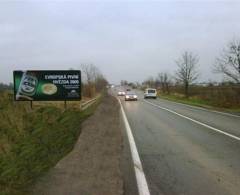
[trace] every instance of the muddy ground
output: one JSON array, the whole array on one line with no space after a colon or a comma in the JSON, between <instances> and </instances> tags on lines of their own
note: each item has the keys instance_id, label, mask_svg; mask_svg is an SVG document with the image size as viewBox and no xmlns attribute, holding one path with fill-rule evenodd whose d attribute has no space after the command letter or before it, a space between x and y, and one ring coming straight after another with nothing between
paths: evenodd
<instances>
[{"instance_id":1,"label":"muddy ground","mask_svg":"<svg viewBox=\"0 0 240 195\"><path fill-rule=\"evenodd\" d=\"M111 96L106 96L93 115L84 122L81 127L82 132L73 150L54 167L49 173L44 176L37 182L32 191L31 195L119 195L123 194L123 181L120 169L120 161L122 153L123 144L123 140L121 132L119 105L116 99Z\"/></svg>"}]
</instances>

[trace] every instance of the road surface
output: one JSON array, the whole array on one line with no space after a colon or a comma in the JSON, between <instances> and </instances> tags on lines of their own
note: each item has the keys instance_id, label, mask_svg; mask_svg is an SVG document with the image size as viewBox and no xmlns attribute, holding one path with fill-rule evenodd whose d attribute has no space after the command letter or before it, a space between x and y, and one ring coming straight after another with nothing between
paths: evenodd
<instances>
[{"instance_id":1,"label":"road surface","mask_svg":"<svg viewBox=\"0 0 240 195\"><path fill-rule=\"evenodd\" d=\"M137 91L139 97L139 101L133 102L125 102L123 97L120 98L132 131L143 167L151 195L236 195L240 194L240 117L206 110L159 99L155 100L143 100L143 92Z\"/></svg>"}]
</instances>

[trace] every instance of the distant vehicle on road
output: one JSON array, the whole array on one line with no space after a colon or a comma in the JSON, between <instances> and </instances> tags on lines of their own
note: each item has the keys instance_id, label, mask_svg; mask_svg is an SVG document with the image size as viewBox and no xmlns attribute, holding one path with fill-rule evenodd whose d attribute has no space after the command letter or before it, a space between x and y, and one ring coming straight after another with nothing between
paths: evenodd
<instances>
[{"instance_id":1,"label":"distant vehicle on road","mask_svg":"<svg viewBox=\"0 0 240 195\"><path fill-rule=\"evenodd\" d=\"M126 91L130 91L132 90L128 88L127 90L126 88Z\"/></svg>"},{"instance_id":2,"label":"distant vehicle on road","mask_svg":"<svg viewBox=\"0 0 240 195\"><path fill-rule=\"evenodd\" d=\"M157 90L153 88L147 88L144 93L144 97L145 99L148 98L152 98L156 99L157 97Z\"/></svg>"},{"instance_id":3,"label":"distant vehicle on road","mask_svg":"<svg viewBox=\"0 0 240 195\"><path fill-rule=\"evenodd\" d=\"M125 101L135 100L136 102L138 100L138 96L133 92L127 92L125 96Z\"/></svg>"},{"instance_id":4,"label":"distant vehicle on road","mask_svg":"<svg viewBox=\"0 0 240 195\"><path fill-rule=\"evenodd\" d=\"M118 94L118 96L125 96L126 93L123 91L119 91Z\"/></svg>"}]
</instances>

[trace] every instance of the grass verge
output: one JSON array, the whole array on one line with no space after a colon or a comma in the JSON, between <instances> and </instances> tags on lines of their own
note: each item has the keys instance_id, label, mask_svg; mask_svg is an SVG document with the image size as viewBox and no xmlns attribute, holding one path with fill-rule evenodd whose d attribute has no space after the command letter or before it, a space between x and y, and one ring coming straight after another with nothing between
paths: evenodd
<instances>
[{"instance_id":1,"label":"grass verge","mask_svg":"<svg viewBox=\"0 0 240 195\"><path fill-rule=\"evenodd\" d=\"M186 98L182 96L178 96L173 94L168 95L166 94L160 94L159 97L160 98L172 101L189 105L200 107L212 110L222 111L223 112L227 112L235 114L240 115L240 108L225 108L214 106L213 103L209 102L205 100L200 99L196 97L192 97Z\"/></svg>"},{"instance_id":2,"label":"grass verge","mask_svg":"<svg viewBox=\"0 0 240 195\"><path fill-rule=\"evenodd\" d=\"M0 143L0 195L20 195L27 194L29 186L33 184L36 179L48 171L52 167L62 158L71 151L81 131L80 124L93 113L100 101L100 99L95 103L83 111L75 108L71 108L64 111L58 107L52 106L41 107L30 111L26 108L30 106L25 102L14 103L8 99L6 94L0 94Z\"/></svg>"}]
</instances>

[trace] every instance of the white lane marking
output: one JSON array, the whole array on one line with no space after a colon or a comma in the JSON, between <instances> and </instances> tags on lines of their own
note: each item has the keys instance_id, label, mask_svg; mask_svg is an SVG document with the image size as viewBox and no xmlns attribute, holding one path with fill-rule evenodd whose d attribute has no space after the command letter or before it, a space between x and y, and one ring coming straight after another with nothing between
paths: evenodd
<instances>
[{"instance_id":1,"label":"white lane marking","mask_svg":"<svg viewBox=\"0 0 240 195\"><path fill-rule=\"evenodd\" d=\"M204 108L199 107L186 104L178 102L170 101L172 100L162 99L161 97L158 99L165 101L175 104L177 104L181 105L195 109L197 109L210 112L216 113L228 116L236 117L239 118L240 116L240 115L230 114L231 113L222 112L214 110L212 110Z\"/></svg>"},{"instance_id":2,"label":"white lane marking","mask_svg":"<svg viewBox=\"0 0 240 195\"><path fill-rule=\"evenodd\" d=\"M219 133L223 134L227 136L237 140L240 141L240 137L238 137L234 135L218 129L204 123L200 122L196 120L186 116L178 113L176 112L161 106L157 105L145 100L142 100L149 104L156 107L161 108L159 109L165 110L169 112L177 115L181 117L189 120L205 127L215 131Z\"/></svg>"},{"instance_id":3,"label":"white lane marking","mask_svg":"<svg viewBox=\"0 0 240 195\"><path fill-rule=\"evenodd\" d=\"M121 112L123 117L124 122L127 133L128 138L130 146L132 157L134 165L135 174L137 182L138 187L139 195L150 195L149 189L148 186L144 172L142 166L141 162L137 149L132 132L129 124L125 113L121 102L119 98L117 98L119 102L121 108Z\"/></svg>"}]
</instances>

